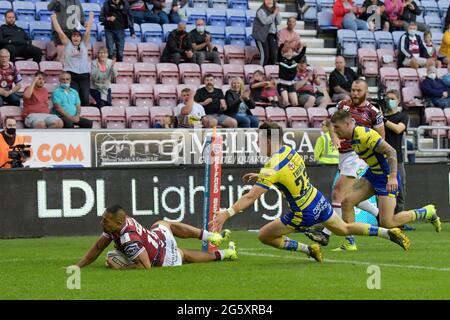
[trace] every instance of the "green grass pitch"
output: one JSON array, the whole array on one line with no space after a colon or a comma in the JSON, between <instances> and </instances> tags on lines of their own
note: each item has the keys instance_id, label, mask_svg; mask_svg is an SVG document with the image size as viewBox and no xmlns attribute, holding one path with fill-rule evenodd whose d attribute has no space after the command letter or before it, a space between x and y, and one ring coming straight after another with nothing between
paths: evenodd
<instances>
[{"instance_id":1,"label":"green grass pitch","mask_svg":"<svg viewBox=\"0 0 450 320\"><path fill-rule=\"evenodd\" d=\"M359 252L332 252L342 239L334 236L328 247L323 249L325 260L321 265L302 254L278 250L262 245L254 232L234 231L231 238L236 241L239 251L239 259L233 262L217 262L186 265L174 268L157 268L150 270L126 270L116 271L104 269L104 253L95 263L81 271L81 290L69 290L66 285L67 277L64 266L76 263L97 237L72 237L4 240L0 240L0 299L211 299L283 299L450 299L450 223L445 223L441 234L435 233L431 225L415 225L419 229L407 233L413 243L409 252L405 252L398 246L380 238L357 237ZM370 276L367 272L368 265L378 265L381 271L381 289L367 289L367 281ZM179 240L179 247L200 248L200 240ZM291 237L307 243L311 243L304 235L296 234Z\"/></svg>"}]
</instances>

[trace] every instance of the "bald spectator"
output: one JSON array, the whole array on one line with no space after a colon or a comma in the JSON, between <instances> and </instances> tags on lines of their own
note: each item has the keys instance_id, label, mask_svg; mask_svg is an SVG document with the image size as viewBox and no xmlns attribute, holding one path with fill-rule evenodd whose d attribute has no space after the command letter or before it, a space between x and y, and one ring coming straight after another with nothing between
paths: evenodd
<instances>
[{"instance_id":1,"label":"bald spectator","mask_svg":"<svg viewBox=\"0 0 450 320\"><path fill-rule=\"evenodd\" d=\"M346 66L346 62L344 56L337 56L335 60L335 70L332 71L329 77L329 81L330 95L333 102L338 102L342 100L349 100L350 96L351 86L352 82L358 78L358 75L350 68Z\"/></svg>"},{"instance_id":2,"label":"bald spectator","mask_svg":"<svg viewBox=\"0 0 450 320\"><path fill-rule=\"evenodd\" d=\"M300 52L303 46L301 42L300 36L295 30L297 19L296 21L295 17L290 17L287 22L287 27L283 29L278 32L278 46L286 45L292 48L296 52Z\"/></svg>"},{"instance_id":3,"label":"bald spectator","mask_svg":"<svg viewBox=\"0 0 450 320\"><path fill-rule=\"evenodd\" d=\"M5 24L0 27L0 46L3 48L8 50L10 54L10 58L12 62L16 62L16 57L20 57L26 59L33 59L36 63L40 62L42 57L42 53L41 49L32 45L32 40L24 30L16 25L16 14L11 10L5 11Z\"/></svg>"},{"instance_id":4,"label":"bald spectator","mask_svg":"<svg viewBox=\"0 0 450 320\"><path fill-rule=\"evenodd\" d=\"M43 72L37 71L31 85L26 88L23 95L24 101L24 105L22 115L25 121L25 126L29 128L63 128L63 121L57 116L53 114L50 114L49 105L48 90L44 87L47 75Z\"/></svg>"},{"instance_id":5,"label":"bald spectator","mask_svg":"<svg viewBox=\"0 0 450 320\"><path fill-rule=\"evenodd\" d=\"M16 68L12 62L10 62L10 55L9 51L5 49L1 49L0 52L0 106L5 105L3 104L10 105L20 106L20 99L16 92L21 89L21 83L22 79L21 75Z\"/></svg>"},{"instance_id":6,"label":"bald spectator","mask_svg":"<svg viewBox=\"0 0 450 320\"><path fill-rule=\"evenodd\" d=\"M167 42L161 57L161 62L172 62L178 65L181 61L182 58L187 62L196 63L196 56L193 51L192 47L192 43L186 31L186 22L180 22L177 29L173 30L169 35Z\"/></svg>"},{"instance_id":7,"label":"bald spectator","mask_svg":"<svg viewBox=\"0 0 450 320\"><path fill-rule=\"evenodd\" d=\"M194 51L196 56L196 63L200 65L206 60L216 64L221 64L220 57L216 47L211 42L212 38L210 33L205 30L205 23L203 19L197 19L196 24L196 28L192 30L189 34L190 40Z\"/></svg>"}]
</instances>

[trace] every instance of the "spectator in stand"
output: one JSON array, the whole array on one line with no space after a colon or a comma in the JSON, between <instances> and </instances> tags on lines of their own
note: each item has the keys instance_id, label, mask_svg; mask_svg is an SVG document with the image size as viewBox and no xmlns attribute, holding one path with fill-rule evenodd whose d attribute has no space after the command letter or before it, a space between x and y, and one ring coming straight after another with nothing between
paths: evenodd
<instances>
[{"instance_id":1,"label":"spectator in stand","mask_svg":"<svg viewBox=\"0 0 450 320\"><path fill-rule=\"evenodd\" d=\"M333 102L338 102L342 100L350 100L351 83L359 77L350 67L346 67L346 62L344 56L337 56L335 60L335 69L331 73L329 77L329 85L331 98Z\"/></svg>"},{"instance_id":2,"label":"spectator in stand","mask_svg":"<svg viewBox=\"0 0 450 320\"><path fill-rule=\"evenodd\" d=\"M321 129L322 133L317 139L314 148L314 160L319 164L335 165L339 164L339 154L338 149L334 147L329 131L331 124L329 119L322 121Z\"/></svg>"},{"instance_id":3,"label":"spectator in stand","mask_svg":"<svg viewBox=\"0 0 450 320\"><path fill-rule=\"evenodd\" d=\"M97 108L101 108L104 106L112 106L112 100L111 89L110 89L112 78L117 76L118 72L114 67L115 61L108 58L108 53L106 47L101 47L99 50L97 59L92 61L91 65L90 88L90 95L95 99Z\"/></svg>"},{"instance_id":4,"label":"spectator in stand","mask_svg":"<svg viewBox=\"0 0 450 320\"><path fill-rule=\"evenodd\" d=\"M450 96L449 98L450 89L444 82L442 79L437 79L437 72L436 67L432 66L427 68L427 77L420 84L420 88L422 92L423 97L430 100L434 106L443 109L450 108Z\"/></svg>"},{"instance_id":5,"label":"spectator in stand","mask_svg":"<svg viewBox=\"0 0 450 320\"><path fill-rule=\"evenodd\" d=\"M250 96L250 89L245 89L243 80L239 77L232 78L230 89L226 91L225 97L227 108L225 114L237 120L239 128L257 128L259 124L259 121L257 117L252 115L250 110L255 108L255 105Z\"/></svg>"},{"instance_id":6,"label":"spectator in stand","mask_svg":"<svg viewBox=\"0 0 450 320\"><path fill-rule=\"evenodd\" d=\"M20 98L16 92L20 90L22 78L20 74L17 69L11 61L10 63L10 56L9 51L5 49L1 49L0 52L0 106L5 105L9 105L20 106Z\"/></svg>"},{"instance_id":7,"label":"spectator in stand","mask_svg":"<svg viewBox=\"0 0 450 320\"><path fill-rule=\"evenodd\" d=\"M29 128L63 128L63 121L57 116L53 114L50 114L49 105L48 91L44 86L47 75L43 72L37 71L31 85L25 88L23 95L23 106L22 117L24 120L25 126Z\"/></svg>"},{"instance_id":8,"label":"spectator in stand","mask_svg":"<svg viewBox=\"0 0 450 320\"><path fill-rule=\"evenodd\" d=\"M333 20L332 18L333 25L340 29L349 29L354 31L361 30L368 30L368 26L367 22L356 17L360 15L365 12L365 8L360 8L354 5L353 0L336 0L333 7Z\"/></svg>"},{"instance_id":9,"label":"spectator in stand","mask_svg":"<svg viewBox=\"0 0 450 320\"><path fill-rule=\"evenodd\" d=\"M24 136L16 135L17 125L15 117L7 116L3 121L3 131L0 131L0 168L12 168L12 160L9 156L9 152L11 151L11 147L17 145L24 144L25 142Z\"/></svg>"},{"instance_id":10,"label":"spectator in stand","mask_svg":"<svg viewBox=\"0 0 450 320\"><path fill-rule=\"evenodd\" d=\"M177 0L173 0L175 1L172 1L172 7L169 15L169 19L172 24L177 24L183 20L181 15L180 14L180 8L184 6L187 2L187 0L182 0L179 4Z\"/></svg>"},{"instance_id":11,"label":"spectator in stand","mask_svg":"<svg viewBox=\"0 0 450 320\"><path fill-rule=\"evenodd\" d=\"M442 39L441 45L438 56L438 60L439 60L445 65L449 65L450 61L450 23L448 23Z\"/></svg>"},{"instance_id":12,"label":"spectator in stand","mask_svg":"<svg viewBox=\"0 0 450 320\"><path fill-rule=\"evenodd\" d=\"M263 66L268 65L274 65L277 60L277 26L281 24L282 18L280 14L280 9L273 0L264 0L263 3L257 11L253 24L252 32L252 36L255 40L256 44L261 56L260 64Z\"/></svg>"},{"instance_id":13,"label":"spectator in stand","mask_svg":"<svg viewBox=\"0 0 450 320\"><path fill-rule=\"evenodd\" d=\"M189 35L196 58L196 64L202 65L206 59L207 60L213 63L221 65L220 55L219 54L216 47L212 45L211 38L211 34L205 30L205 23L203 19L196 19L196 28L189 32Z\"/></svg>"},{"instance_id":14,"label":"spectator in stand","mask_svg":"<svg viewBox=\"0 0 450 320\"><path fill-rule=\"evenodd\" d=\"M444 76L442 79L446 85L450 87L450 64L448 64L447 67L448 73L445 75Z\"/></svg>"},{"instance_id":15,"label":"spectator in stand","mask_svg":"<svg viewBox=\"0 0 450 320\"><path fill-rule=\"evenodd\" d=\"M427 63L432 63L427 59L430 59L428 52L422 41L421 37L417 33L417 27L415 23L410 23L408 28L408 32L402 35L399 41L399 46L398 67L410 67L416 69L420 67L424 67Z\"/></svg>"},{"instance_id":16,"label":"spectator in stand","mask_svg":"<svg viewBox=\"0 0 450 320\"><path fill-rule=\"evenodd\" d=\"M284 45L293 48L294 52L298 53L299 52L300 52L303 47L303 45L301 41L300 36L295 30L296 25L296 21L295 17L289 17L288 21L287 22L287 27L283 29L278 32L278 46Z\"/></svg>"},{"instance_id":17,"label":"spectator in stand","mask_svg":"<svg viewBox=\"0 0 450 320\"><path fill-rule=\"evenodd\" d=\"M16 57L20 57L26 59L33 59L36 63L40 62L42 57L42 53L41 49L32 45L32 40L24 30L16 25L16 17L14 11L9 10L4 13L6 23L0 27L0 47L8 50L10 54L10 58L12 62L16 62Z\"/></svg>"},{"instance_id":18,"label":"spectator in stand","mask_svg":"<svg viewBox=\"0 0 450 320\"><path fill-rule=\"evenodd\" d=\"M164 10L164 9L166 5L166 1L164 0L152 0L153 8L152 10L153 14L152 18L152 22L161 24L161 25L170 23L174 24L178 24L181 20L181 19L178 13L179 7L177 1L172 2L172 6L169 16Z\"/></svg>"},{"instance_id":19,"label":"spectator in stand","mask_svg":"<svg viewBox=\"0 0 450 320\"><path fill-rule=\"evenodd\" d=\"M210 126L209 120L206 116L204 107L196 102L194 100L194 92L192 92L190 88L184 88L181 92L183 102L178 105L175 110L175 115L178 119L178 127L189 128L209 128Z\"/></svg>"},{"instance_id":20,"label":"spectator in stand","mask_svg":"<svg viewBox=\"0 0 450 320\"><path fill-rule=\"evenodd\" d=\"M218 124L221 126L228 128L237 128L237 121L223 113L227 110L227 107L224 95L222 90L214 87L214 76L211 74L206 74L204 78L204 82L205 86L198 89L196 92L194 99L195 101L204 107L210 126L213 127Z\"/></svg>"},{"instance_id":21,"label":"spectator in stand","mask_svg":"<svg viewBox=\"0 0 450 320\"><path fill-rule=\"evenodd\" d=\"M298 101L299 105L307 109L316 106L326 108L328 104L331 104L332 102L327 91L321 87L321 81L318 76L314 69L308 66L306 59L304 56L297 66L297 70L296 81L295 86L297 91L298 97Z\"/></svg>"},{"instance_id":22,"label":"spectator in stand","mask_svg":"<svg viewBox=\"0 0 450 320\"><path fill-rule=\"evenodd\" d=\"M384 3L379 0L365 0L363 4L363 8L365 8L365 12L360 16L361 19L368 22L369 30L374 31L379 30L388 31L390 30L390 26L388 17L386 13Z\"/></svg>"},{"instance_id":23,"label":"spectator in stand","mask_svg":"<svg viewBox=\"0 0 450 320\"><path fill-rule=\"evenodd\" d=\"M406 189L406 175L403 157L403 136L408 126L409 118L408 113L400 110L400 92L394 89L392 89L386 92L386 107L384 119L386 142L396 150L397 154L397 168L400 175L400 180L401 186L400 186L397 198L397 204L395 212L399 212L404 211L405 207Z\"/></svg>"},{"instance_id":24,"label":"spectator in stand","mask_svg":"<svg viewBox=\"0 0 450 320\"><path fill-rule=\"evenodd\" d=\"M125 42L125 29L130 29L130 33L133 39L136 37L134 27L134 23L129 4L127 0L106 0L103 5L100 17L100 21L104 26L105 30L106 44L108 51L108 58L112 60L114 51L114 45L116 49L116 62L122 62Z\"/></svg>"},{"instance_id":25,"label":"spectator in stand","mask_svg":"<svg viewBox=\"0 0 450 320\"><path fill-rule=\"evenodd\" d=\"M131 14L133 18L133 21L138 24L147 23L158 23L156 22L160 20L159 19L155 19L152 12L148 9L147 3L151 1L149 0L128 0L128 1L130 5Z\"/></svg>"},{"instance_id":26,"label":"spectator in stand","mask_svg":"<svg viewBox=\"0 0 450 320\"><path fill-rule=\"evenodd\" d=\"M261 70L256 70L253 74L253 79L250 85L251 93L251 97L253 101L261 106L266 107L264 106L270 105L273 107L279 107L278 98L276 88L277 84L275 79L268 81L265 80L265 75Z\"/></svg>"},{"instance_id":27,"label":"spectator in stand","mask_svg":"<svg viewBox=\"0 0 450 320\"><path fill-rule=\"evenodd\" d=\"M435 65L437 69L438 68L441 68L442 63L437 58L437 52L436 48L433 43L432 37L432 33L430 31L426 31L423 36L424 40L424 45L430 57L429 61L431 65Z\"/></svg>"},{"instance_id":28,"label":"spectator in stand","mask_svg":"<svg viewBox=\"0 0 450 320\"><path fill-rule=\"evenodd\" d=\"M420 31L424 32L428 29L426 25L422 23L416 23L416 16L421 14L421 11L418 5L412 0L385 0L384 5L385 3L386 10L391 26L391 30L403 30L407 31L410 23L415 23Z\"/></svg>"},{"instance_id":29,"label":"spectator in stand","mask_svg":"<svg viewBox=\"0 0 450 320\"><path fill-rule=\"evenodd\" d=\"M94 18L94 13L90 12L85 34L83 37L79 31L73 31L70 40L65 34L59 25L56 15L52 15L52 21L54 28L58 34L64 46L65 57L64 60L64 70L70 73L72 78L71 85L78 93L80 97L81 103L84 107L89 105L90 79L90 64L88 54L88 47L90 44L90 32Z\"/></svg>"},{"instance_id":30,"label":"spectator in stand","mask_svg":"<svg viewBox=\"0 0 450 320\"><path fill-rule=\"evenodd\" d=\"M51 0L47 7L48 10L55 12L58 22L66 36L69 38L71 37L71 32L75 30L80 30L81 26L85 26L85 17L83 9L81 4L79 0ZM53 39L54 43L57 48L57 56L56 60L63 63L64 55L64 47L61 41L60 37L57 33L53 28Z\"/></svg>"},{"instance_id":31,"label":"spectator in stand","mask_svg":"<svg viewBox=\"0 0 450 320\"><path fill-rule=\"evenodd\" d=\"M161 57L161 62L172 62L178 65L181 61L182 58L187 62L196 63L196 55L194 54L191 40L186 31L186 23L182 21L178 24L178 28L174 30L170 33L165 47Z\"/></svg>"},{"instance_id":32,"label":"spectator in stand","mask_svg":"<svg viewBox=\"0 0 450 320\"><path fill-rule=\"evenodd\" d=\"M80 117L81 107L80 98L77 91L71 88L70 84L71 80L71 74L68 72L63 72L60 76L60 86L56 88L52 94L52 98L53 106L52 113L58 116L62 120L64 124L64 128L72 128L76 125L82 128L92 128L92 121L88 119Z\"/></svg>"},{"instance_id":33,"label":"spectator in stand","mask_svg":"<svg viewBox=\"0 0 450 320\"><path fill-rule=\"evenodd\" d=\"M446 27L450 25L450 5L449 8L448 7L447 12L445 18L445 25Z\"/></svg>"}]
</instances>

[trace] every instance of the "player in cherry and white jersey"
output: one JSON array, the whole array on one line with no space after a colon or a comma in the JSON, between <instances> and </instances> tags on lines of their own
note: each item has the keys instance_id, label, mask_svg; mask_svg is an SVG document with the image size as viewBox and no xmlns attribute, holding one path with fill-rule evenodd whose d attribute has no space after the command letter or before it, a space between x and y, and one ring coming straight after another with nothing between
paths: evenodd
<instances>
[{"instance_id":1,"label":"player in cherry and white jersey","mask_svg":"<svg viewBox=\"0 0 450 320\"><path fill-rule=\"evenodd\" d=\"M100 237L76 265L81 268L93 263L110 243L114 242L116 250L107 252L106 262L107 266L115 269L132 268L148 269L152 267L178 266L184 263L204 262L226 260L236 260L237 254L234 243L230 242L227 249L210 252L195 250L182 249L178 247L175 237L184 238L196 238L209 241L214 245L218 246L230 237L230 231L226 230L221 233L212 233L186 224L169 222L161 220L153 224L150 229L146 229L133 218L128 216L123 208L117 204L107 208L103 214L101 223L103 228L103 233Z\"/></svg>"}]
</instances>

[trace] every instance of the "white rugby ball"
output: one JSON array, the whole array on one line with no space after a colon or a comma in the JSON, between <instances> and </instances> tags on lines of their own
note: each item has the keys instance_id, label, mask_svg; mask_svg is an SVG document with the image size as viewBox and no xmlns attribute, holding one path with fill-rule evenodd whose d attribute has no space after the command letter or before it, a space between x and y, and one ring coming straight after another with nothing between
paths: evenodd
<instances>
[{"instance_id":1,"label":"white rugby ball","mask_svg":"<svg viewBox=\"0 0 450 320\"><path fill-rule=\"evenodd\" d=\"M117 250L112 250L107 253L106 258L106 266L115 269L121 269L126 268L134 264L135 263L130 260L129 260L127 256L123 253Z\"/></svg>"}]
</instances>

